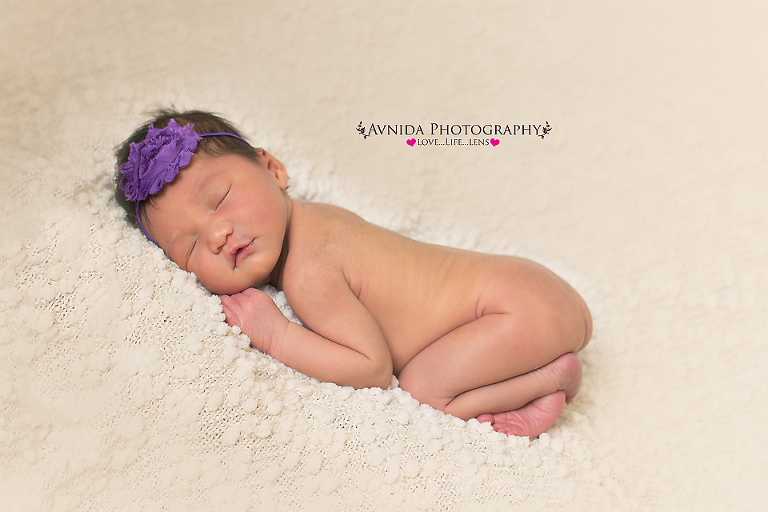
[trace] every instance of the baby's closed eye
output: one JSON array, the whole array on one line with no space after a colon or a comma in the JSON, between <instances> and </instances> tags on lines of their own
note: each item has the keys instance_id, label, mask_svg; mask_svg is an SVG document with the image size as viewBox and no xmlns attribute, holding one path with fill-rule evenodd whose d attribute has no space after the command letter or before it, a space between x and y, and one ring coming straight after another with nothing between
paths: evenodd
<instances>
[{"instance_id":1,"label":"baby's closed eye","mask_svg":"<svg viewBox=\"0 0 768 512\"><path fill-rule=\"evenodd\" d=\"M220 198L217 203L215 209L218 209L227 197L228 196L231 189L231 186L226 189L226 190L222 195L220 192L219 196Z\"/></svg>"},{"instance_id":2,"label":"baby's closed eye","mask_svg":"<svg viewBox=\"0 0 768 512\"><path fill-rule=\"evenodd\" d=\"M197 238L195 238L191 244L187 252L187 254L185 260L185 266L188 271L189 268L189 262L193 251L197 243Z\"/></svg>"}]
</instances>

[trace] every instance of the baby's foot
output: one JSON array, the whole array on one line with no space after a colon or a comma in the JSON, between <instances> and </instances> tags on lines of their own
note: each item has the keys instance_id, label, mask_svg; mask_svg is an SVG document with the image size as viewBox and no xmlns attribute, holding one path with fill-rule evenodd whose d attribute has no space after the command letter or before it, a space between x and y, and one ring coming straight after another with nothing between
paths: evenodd
<instances>
[{"instance_id":1,"label":"baby's foot","mask_svg":"<svg viewBox=\"0 0 768 512\"><path fill-rule=\"evenodd\" d=\"M580 386L582 374L581 365L577 356L572 353L568 353L546 365L524 376L534 376L543 381L544 389L557 390L534 400L517 410L493 414L482 414L476 418L481 422L491 422L494 430L510 435L536 437L552 426L562 410L564 403L570 403L577 393Z\"/></svg>"},{"instance_id":2,"label":"baby's foot","mask_svg":"<svg viewBox=\"0 0 768 512\"><path fill-rule=\"evenodd\" d=\"M570 404L578 392L582 379L582 369L580 361L574 353L567 353L541 368L535 371L542 373L541 377L552 381L558 383L557 389L565 392L565 402Z\"/></svg>"},{"instance_id":3,"label":"baby's foot","mask_svg":"<svg viewBox=\"0 0 768 512\"><path fill-rule=\"evenodd\" d=\"M514 411L494 414L484 414L477 417L478 421L483 422L490 421L494 430L507 435L526 436L532 439L549 429L556 421L565 403L565 392L560 391L537 399Z\"/></svg>"}]
</instances>

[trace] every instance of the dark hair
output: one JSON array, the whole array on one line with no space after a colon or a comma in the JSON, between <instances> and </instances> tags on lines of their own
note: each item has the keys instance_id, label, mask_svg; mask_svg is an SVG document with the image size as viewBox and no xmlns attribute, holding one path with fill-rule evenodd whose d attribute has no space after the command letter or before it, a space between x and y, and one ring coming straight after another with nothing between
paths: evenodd
<instances>
[{"instance_id":1,"label":"dark hair","mask_svg":"<svg viewBox=\"0 0 768 512\"><path fill-rule=\"evenodd\" d=\"M220 132L233 134L243 138L242 133L229 122L215 114L208 112L195 110L180 112L171 107L166 109L159 109L151 113L152 119L139 128L127 139L115 149L118 169L115 174L115 197L118 203L126 212L128 222L137 227L136 208L136 203L127 199L118 185L122 177L119 167L124 163L128 161L131 143L139 143L146 138L150 124L157 128L165 128L173 118L181 127L191 123L195 132L200 133L215 133ZM257 162L257 154L255 149L245 141L227 135L204 137L199 141L197 151L212 155L237 154L253 160ZM142 213L146 204L152 202L152 195L138 205Z\"/></svg>"}]
</instances>

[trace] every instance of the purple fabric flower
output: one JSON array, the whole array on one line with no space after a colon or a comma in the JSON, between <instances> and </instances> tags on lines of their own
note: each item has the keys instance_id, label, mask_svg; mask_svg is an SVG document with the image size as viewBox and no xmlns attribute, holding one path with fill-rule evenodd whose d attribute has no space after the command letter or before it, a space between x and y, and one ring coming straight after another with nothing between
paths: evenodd
<instances>
[{"instance_id":1,"label":"purple fabric flower","mask_svg":"<svg viewBox=\"0 0 768 512\"><path fill-rule=\"evenodd\" d=\"M189 165L192 156L197 148L201 136L194 131L190 123L181 128L173 118L165 128L157 129L150 125L145 139L138 143L131 143L131 147L128 161L119 167L119 171L123 174L119 184L127 199L134 202L141 201L160 191L165 184L173 181L181 169Z\"/></svg>"}]
</instances>

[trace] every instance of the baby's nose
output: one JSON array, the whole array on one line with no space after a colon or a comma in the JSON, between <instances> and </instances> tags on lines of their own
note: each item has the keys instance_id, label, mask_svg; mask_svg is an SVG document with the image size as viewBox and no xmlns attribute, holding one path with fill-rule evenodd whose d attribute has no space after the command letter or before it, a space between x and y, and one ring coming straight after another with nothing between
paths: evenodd
<instances>
[{"instance_id":1,"label":"baby's nose","mask_svg":"<svg viewBox=\"0 0 768 512\"><path fill-rule=\"evenodd\" d=\"M228 237L232 232L231 226L227 223L223 222L217 222L210 225L208 230L208 242L211 252L217 253L226 245Z\"/></svg>"}]
</instances>

